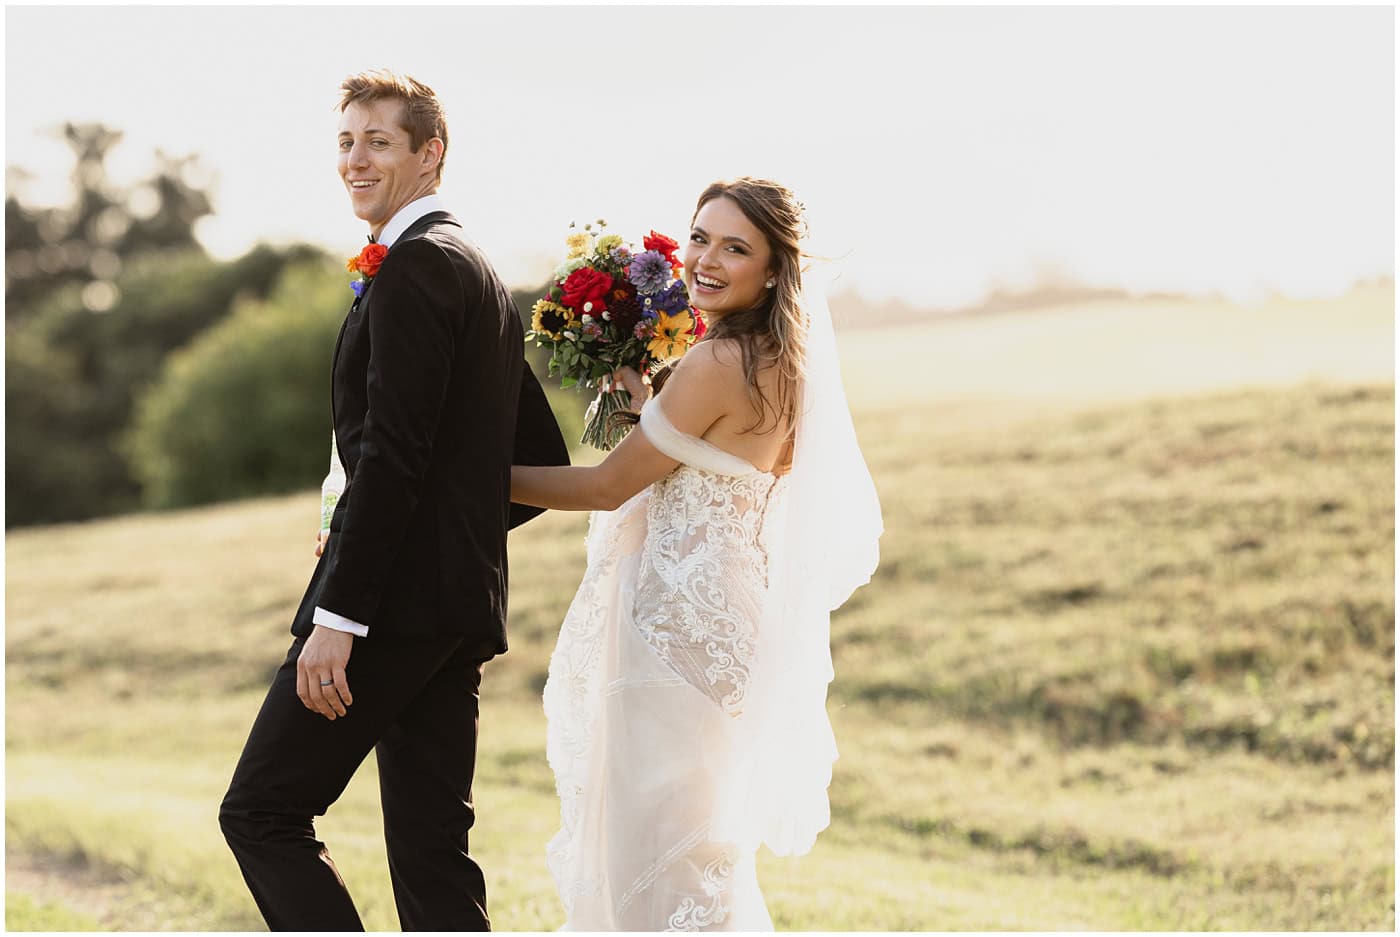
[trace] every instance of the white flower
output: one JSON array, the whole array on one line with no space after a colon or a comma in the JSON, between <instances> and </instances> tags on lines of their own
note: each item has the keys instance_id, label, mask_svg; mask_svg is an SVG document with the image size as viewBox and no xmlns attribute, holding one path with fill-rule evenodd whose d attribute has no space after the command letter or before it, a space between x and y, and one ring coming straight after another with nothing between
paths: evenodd
<instances>
[{"instance_id":1,"label":"white flower","mask_svg":"<svg viewBox=\"0 0 1400 937\"><path fill-rule=\"evenodd\" d=\"M605 310L602 314L603 321L611 321L611 317L610 312Z\"/></svg>"},{"instance_id":2,"label":"white flower","mask_svg":"<svg viewBox=\"0 0 1400 937\"><path fill-rule=\"evenodd\" d=\"M562 333L564 337L572 341L576 341L578 337L576 333L570 330L567 330Z\"/></svg>"},{"instance_id":3,"label":"white flower","mask_svg":"<svg viewBox=\"0 0 1400 937\"><path fill-rule=\"evenodd\" d=\"M591 315L585 314L580 318L583 325L587 325L593 322L595 320ZM583 306L585 310L589 310L593 307L591 303L587 303Z\"/></svg>"},{"instance_id":4,"label":"white flower","mask_svg":"<svg viewBox=\"0 0 1400 937\"><path fill-rule=\"evenodd\" d=\"M567 278L574 271L587 264L587 257L578 257L564 262L556 268L554 275L555 281L561 281Z\"/></svg>"}]
</instances>

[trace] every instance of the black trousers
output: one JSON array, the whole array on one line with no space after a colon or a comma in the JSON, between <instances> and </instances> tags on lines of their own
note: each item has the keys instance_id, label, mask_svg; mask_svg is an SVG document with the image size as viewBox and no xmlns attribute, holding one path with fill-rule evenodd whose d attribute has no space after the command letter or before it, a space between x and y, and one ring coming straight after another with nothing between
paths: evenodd
<instances>
[{"instance_id":1,"label":"black trousers","mask_svg":"<svg viewBox=\"0 0 1400 937\"><path fill-rule=\"evenodd\" d=\"M296 695L296 662L306 639L297 638L277 673L254 724L220 810L220 825L270 930L364 930L360 918L325 845L316 838L313 817L325 814L373 747L377 758L386 843L397 910L403 930L488 931L484 875L468 852L468 832L474 821L471 793L477 733L482 662L468 653L460 637L390 640L357 639L345 673L354 701L346 716L332 721L305 708Z\"/></svg>"}]
</instances>

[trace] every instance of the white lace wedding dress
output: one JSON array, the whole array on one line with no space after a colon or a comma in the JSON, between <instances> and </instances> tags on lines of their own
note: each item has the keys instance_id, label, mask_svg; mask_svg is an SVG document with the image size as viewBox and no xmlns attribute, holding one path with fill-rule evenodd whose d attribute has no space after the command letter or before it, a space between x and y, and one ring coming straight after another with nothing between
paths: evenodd
<instances>
[{"instance_id":1,"label":"white lace wedding dress","mask_svg":"<svg viewBox=\"0 0 1400 937\"><path fill-rule=\"evenodd\" d=\"M773 930L757 880L754 859L761 844L782 857L807 852L831 819L828 793L837 752L825 703L831 679L830 614L874 574L883 526L878 496L858 444L843 387L830 312L819 290L803 294L809 325L790 473L778 478L671 425L658 398L644 406L639 429L653 446L681 463L673 472L617 509L591 517L585 576L563 623L544 690L548 756L561 802L561 828L548 847L548 861L567 913L565 930L706 931Z\"/></svg>"},{"instance_id":2,"label":"white lace wedding dress","mask_svg":"<svg viewBox=\"0 0 1400 937\"><path fill-rule=\"evenodd\" d=\"M768 583L770 533L781 530L787 481L674 428L655 400L644 406L640 428L655 447L683 464L613 512L593 514L587 539L587 571L562 627L543 694L548 726L547 751L561 801L562 828L548 846L549 864L568 914L564 930L727 931L773 930L754 870L756 843L716 842L712 828L718 795L737 747L732 736L743 712Z\"/></svg>"}]
</instances>

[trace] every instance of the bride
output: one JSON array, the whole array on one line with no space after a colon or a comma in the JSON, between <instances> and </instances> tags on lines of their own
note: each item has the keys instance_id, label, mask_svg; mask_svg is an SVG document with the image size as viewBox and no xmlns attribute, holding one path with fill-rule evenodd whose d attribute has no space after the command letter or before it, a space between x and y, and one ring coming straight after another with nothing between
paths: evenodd
<instances>
[{"instance_id":1,"label":"bride","mask_svg":"<svg viewBox=\"0 0 1400 937\"><path fill-rule=\"evenodd\" d=\"M824 702L830 679L829 614L874 573L882 524L875 490L855 440L826 306L801 288L801 208L787 189L770 181L745 178L711 185L700 196L683 260L689 296L711 327L704 338L648 390L635 370L619 374L640 409L637 425L600 465L588 467L513 467L511 501L562 510L592 510L585 575L565 618L543 693L548 724L547 751L561 801L561 828L548 847L548 861L567 913L566 930L771 930L773 925L758 885L754 860L760 843L782 856L807 852L830 818L827 790L836 749Z\"/></svg>"}]
</instances>

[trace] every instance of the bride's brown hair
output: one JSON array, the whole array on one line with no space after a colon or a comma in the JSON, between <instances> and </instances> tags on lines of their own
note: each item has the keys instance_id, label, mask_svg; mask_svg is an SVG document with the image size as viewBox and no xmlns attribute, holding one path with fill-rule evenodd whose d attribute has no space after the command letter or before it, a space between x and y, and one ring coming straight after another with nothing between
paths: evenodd
<instances>
[{"instance_id":1,"label":"bride's brown hair","mask_svg":"<svg viewBox=\"0 0 1400 937\"><path fill-rule=\"evenodd\" d=\"M803 208L788 188L771 180L743 177L727 182L719 181L705 188L698 200L692 224L705 204L716 198L727 197L734 201L747 219L764 234L770 248L774 287L765 290L765 298L753 309L729 314L715 324L706 338L738 340L748 396L759 419L744 432L759 430L771 410L775 423L765 434L785 424L794 427L797 407L797 388L805 369L806 319L800 306L803 253L799 244L806 231ZM760 369L771 366L778 368L777 401L770 401L757 380Z\"/></svg>"}]
</instances>

